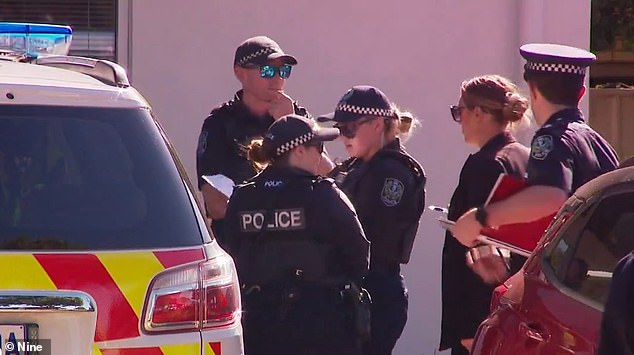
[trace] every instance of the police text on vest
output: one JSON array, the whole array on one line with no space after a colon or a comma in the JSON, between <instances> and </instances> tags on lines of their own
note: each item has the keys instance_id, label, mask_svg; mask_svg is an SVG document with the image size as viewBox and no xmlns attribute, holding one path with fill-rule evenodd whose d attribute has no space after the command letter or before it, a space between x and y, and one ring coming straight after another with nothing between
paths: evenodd
<instances>
[{"instance_id":1,"label":"police text on vest","mask_svg":"<svg viewBox=\"0 0 634 355\"><path fill-rule=\"evenodd\" d=\"M305 223L304 210L300 208L293 209L282 209L271 211L244 211L239 213L240 217L240 226L242 232L256 232L263 229L268 230L296 230L305 228Z\"/></svg>"}]
</instances>

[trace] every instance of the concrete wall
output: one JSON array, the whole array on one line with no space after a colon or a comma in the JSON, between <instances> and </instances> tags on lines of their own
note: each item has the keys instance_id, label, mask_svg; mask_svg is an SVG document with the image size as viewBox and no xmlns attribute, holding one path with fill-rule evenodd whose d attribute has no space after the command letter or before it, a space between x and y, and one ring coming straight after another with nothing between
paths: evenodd
<instances>
[{"instance_id":1,"label":"concrete wall","mask_svg":"<svg viewBox=\"0 0 634 355\"><path fill-rule=\"evenodd\" d=\"M329 0L262 1L196 0L166 1L120 0L119 59L129 69L133 84L147 97L179 152L191 176L195 177L195 152L197 137L203 119L215 105L230 98L240 86L231 73L234 49L244 38L264 33L277 40L286 51L295 55L300 61L287 85L287 92L316 114L330 112L342 94L353 84L368 84L377 86L403 108L413 111L422 121L422 126L407 145L410 152L421 161L428 173L427 200L429 204L446 205L456 184L460 167L470 151L463 143L459 128L450 118L448 106L457 102L458 87L463 80L479 74L496 73L507 76L521 84L522 69L518 48L520 42L543 41L566 43L588 48L589 42L589 1L569 0L548 1L544 0L401 0L397 1ZM409 322L394 354L435 354L439 337L440 307L440 256L444 234L435 221L433 213L425 212L411 262L405 269L410 295ZM329 147L335 157L344 155L340 145L336 142Z\"/></svg>"}]
</instances>

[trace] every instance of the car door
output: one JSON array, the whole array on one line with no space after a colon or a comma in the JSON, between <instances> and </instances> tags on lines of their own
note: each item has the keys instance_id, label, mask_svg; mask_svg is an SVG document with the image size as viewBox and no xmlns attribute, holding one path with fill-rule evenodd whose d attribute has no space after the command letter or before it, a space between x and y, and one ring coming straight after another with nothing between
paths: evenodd
<instances>
[{"instance_id":1,"label":"car door","mask_svg":"<svg viewBox=\"0 0 634 355\"><path fill-rule=\"evenodd\" d=\"M585 208L580 208L571 221L552 241L546 248L543 257L531 259L526 268L526 290L523 307L526 317L525 321L519 324L519 331L524 339L526 353L555 354L595 354L603 308L607 298L612 272L618 260L634 248L634 189L631 185L621 184L605 190L600 195L587 200Z\"/></svg>"}]
</instances>

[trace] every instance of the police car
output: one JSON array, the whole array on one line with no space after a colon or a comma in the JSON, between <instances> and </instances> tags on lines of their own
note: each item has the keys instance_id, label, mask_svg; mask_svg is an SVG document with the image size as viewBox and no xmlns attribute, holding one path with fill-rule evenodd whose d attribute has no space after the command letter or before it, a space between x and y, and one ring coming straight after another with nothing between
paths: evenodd
<instances>
[{"instance_id":1,"label":"police car","mask_svg":"<svg viewBox=\"0 0 634 355\"><path fill-rule=\"evenodd\" d=\"M237 276L232 259L219 247L208 230L191 185L175 152L147 102L129 83L124 68L104 60L66 56L72 36L71 27L33 24L0 23L0 271L0 354L23 354L35 345L53 354L242 354L241 306Z\"/></svg>"}]
</instances>

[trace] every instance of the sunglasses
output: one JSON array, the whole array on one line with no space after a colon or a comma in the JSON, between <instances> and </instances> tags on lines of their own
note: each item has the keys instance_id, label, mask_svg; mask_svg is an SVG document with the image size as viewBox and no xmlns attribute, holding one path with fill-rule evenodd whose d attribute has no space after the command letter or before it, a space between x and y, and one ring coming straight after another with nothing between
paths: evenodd
<instances>
[{"instance_id":1,"label":"sunglasses","mask_svg":"<svg viewBox=\"0 0 634 355\"><path fill-rule=\"evenodd\" d=\"M459 123L460 121L461 123L461 119L460 115L462 111L468 107L464 106L451 105L450 108L451 115L454 121Z\"/></svg>"},{"instance_id":2,"label":"sunglasses","mask_svg":"<svg viewBox=\"0 0 634 355\"><path fill-rule=\"evenodd\" d=\"M325 146L323 141L316 141L318 142L313 142L306 145L308 146L317 148L318 152L321 154L324 152Z\"/></svg>"},{"instance_id":3,"label":"sunglasses","mask_svg":"<svg viewBox=\"0 0 634 355\"><path fill-rule=\"evenodd\" d=\"M377 117L367 117L355 121L344 123L338 123L333 126L339 130L341 135L349 139L351 139L355 137L360 126L375 119Z\"/></svg>"},{"instance_id":4,"label":"sunglasses","mask_svg":"<svg viewBox=\"0 0 634 355\"><path fill-rule=\"evenodd\" d=\"M274 78L277 72L280 78L286 79L290 77L292 69L292 66L288 64L284 64L278 67L273 65L265 64L260 66L252 65L248 65L244 68L252 69L259 68L260 72L260 77L268 79Z\"/></svg>"}]
</instances>

